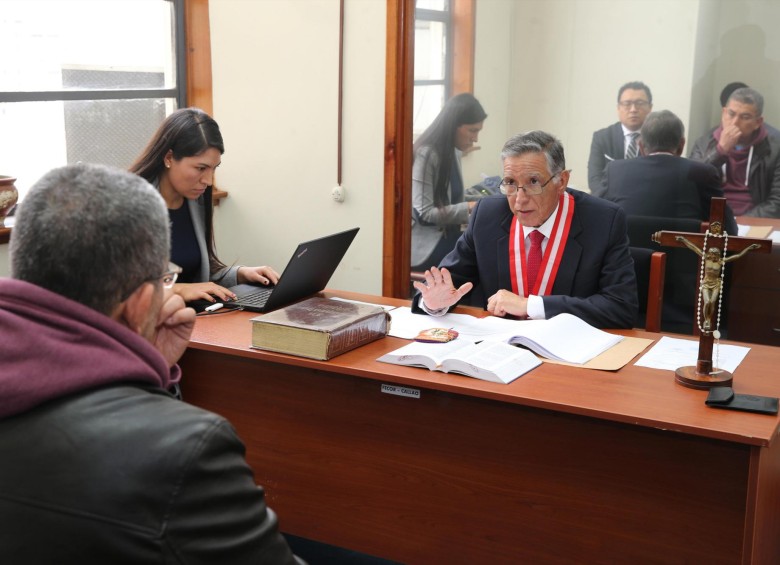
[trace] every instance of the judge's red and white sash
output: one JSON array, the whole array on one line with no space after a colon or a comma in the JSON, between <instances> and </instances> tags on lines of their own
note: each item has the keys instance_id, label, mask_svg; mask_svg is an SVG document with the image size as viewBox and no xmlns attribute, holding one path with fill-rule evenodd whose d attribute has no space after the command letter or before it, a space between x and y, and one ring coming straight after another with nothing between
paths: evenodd
<instances>
[{"instance_id":1,"label":"judge's red and white sash","mask_svg":"<svg viewBox=\"0 0 780 565\"><path fill-rule=\"evenodd\" d=\"M510 231L509 257L512 291L521 296L527 297L532 294L539 296L547 295L551 292L561 260L569 232L574 210L574 198L569 194L565 192L560 197L559 203L550 238L546 247L534 287L530 290L527 281L526 256L523 228L516 216L512 223Z\"/></svg>"}]
</instances>

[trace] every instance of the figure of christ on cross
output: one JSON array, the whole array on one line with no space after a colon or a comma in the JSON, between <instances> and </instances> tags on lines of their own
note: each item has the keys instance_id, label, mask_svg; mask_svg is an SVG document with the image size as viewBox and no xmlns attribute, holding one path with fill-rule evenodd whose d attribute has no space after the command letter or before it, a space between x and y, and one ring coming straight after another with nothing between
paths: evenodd
<instances>
[{"instance_id":1,"label":"figure of christ on cross","mask_svg":"<svg viewBox=\"0 0 780 565\"><path fill-rule=\"evenodd\" d=\"M709 225L707 232L697 234L684 232L662 231L653 234L652 240L662 245L673 247L687 247L699 255L702 262L695 326L700 331L698 360L696 366L683 367L676 369L676 381L685 386L698 389L707 389L717 386L731 386L734 377L730 372L713 367L712 354L714 339L720 339L720 317L722 305L723 280L725 264L738 259L751 251L771 253L771 240L731 236L722 230L726 198L712 198ZM736 252L730 256L727 252Z\"/></svg>"},{"instance_id":2,"label":"figure of christ on cross","mask_svg":"<svg viewBox=\"0 0 780 565\"><path fill-rule=\"evenodd\" d=\"M721 290L725 264L741 257L751 250L760 248L759 244L754 243L739 252L739 253L721 258L721 250L717 247L709 247L706 252L683 236L679 235L674 238L699 255L703 261L703 273L699 283L700 288L701 306L699 312L703 318L703 325L699 319L697 324L701 332L718 332L719 318L719 311L717 322L713 323L715 319L715 309L722 297ZM720 336L716 334L716 339Z\"/></svg>"}]
</instances>

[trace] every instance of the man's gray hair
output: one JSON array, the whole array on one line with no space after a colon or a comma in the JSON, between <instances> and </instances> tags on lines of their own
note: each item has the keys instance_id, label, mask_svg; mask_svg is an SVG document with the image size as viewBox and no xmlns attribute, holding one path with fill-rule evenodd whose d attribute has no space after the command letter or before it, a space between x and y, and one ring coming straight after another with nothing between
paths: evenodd
<instances>
[{"instance_id":1,"label":"man's gray hair","mask_svg":"<svg viewBox=\"0 0 780 565\"><path fill-rule=\"evenodd\" d=\"M650 113L646 118L640 130L641 140L646 153L665 152L676 154L685 133L683 122L673 113L668 110L663 110Z\"/></svg>"},{"instance_id":2,"label":"man's gray hair","mask_svg":"<svg viewBox=\"0 0 780 565\"><path fill-rule=\"evenodd\" d=\"M161 275L169 257L170 236L167 209L158 191L142 178L126 171L99 165L79 164L55 169L44 175L30 190L19 208L10 241L11 276L43 287L108 315L140 285Z\"/></svg>"},{"instance_id":3,"label":"man's gray hair","mask_svg":"<svg viewBox=\"0 0 780 565\"><path fill-rule=\"evenodd\" d=\"M546 157L550 174L554 176L565 169L565 159L563 146L559 140L550 134L539 130L527 132L518 134L509 139L503 147L501 154L502 161L509 157L513 157L528 153L543 153Z\"/></svg>"},{"instance_id":4,"label":"man's gray hair","mask_svg":"<svg viewBox=\"0 0 780 565\"><path fill-rule=\"evenodd\" d=\"M757 91L748 87L736 89L730 96L728 101L734 100L743 104L752 105L756 108L758 117L763 115L764 99L762 95Z\"/></svg>"}]
</instances>

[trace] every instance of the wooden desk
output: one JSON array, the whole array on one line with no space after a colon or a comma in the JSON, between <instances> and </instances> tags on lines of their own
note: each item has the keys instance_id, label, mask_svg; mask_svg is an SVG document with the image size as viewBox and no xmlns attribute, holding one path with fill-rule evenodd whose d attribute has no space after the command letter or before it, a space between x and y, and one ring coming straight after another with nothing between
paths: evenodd
<instances>
[{"instance_id":1,"label":"wooden desk","mask_svg":"<svg viewBox=\"0 0 780 565\"><path fill-rule=\"evenodd\" d=\"M774 244L770 255L749 253L744 257L729 265L733 270L730 288L728 292L729 299L728 338L734 340L780 346L780 245ZM780 219L743 217L737 218L739 224L748 225L772 226L776 231L780 231Z\"/></svg>"},{"instance_id":2,"label":"wooden desk","mask_svg":"<svg viewBox=\"0 0 780 565\"><path fill-rule=\"evenodd\" d=\"M638 563L777 564L780 557L780 447L777 417L711 409L703 404L707 393L675 385L673 373L630 365L618 372L602 372L545 364L508 385L375 362L376 357L407 342L389 337L325 362L249 350L251 314L236 312L198 320L189 351L182 359L184 399L228 417L246 444L248 460L279 518L283 531L412 564L453 563ZM780 396L777 349L755 345L734 374L736 392ZM419 391L418 399L382 393L383 382ZM380 299L340 292L351 297L376 302ZM627 335L659 337L639 331L626 331ZM385 303L404 304L408 302L384 298Z\"/></svg>"}]
</instances>

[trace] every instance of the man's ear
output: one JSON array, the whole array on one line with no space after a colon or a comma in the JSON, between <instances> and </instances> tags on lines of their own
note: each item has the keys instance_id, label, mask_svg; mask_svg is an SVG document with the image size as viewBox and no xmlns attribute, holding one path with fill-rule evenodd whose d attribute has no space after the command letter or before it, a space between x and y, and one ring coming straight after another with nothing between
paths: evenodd
<instances>
[{"instance_id":1,"label":"man's ear","mask_svg":"<svg viewBox=\"0 0 780 565\"><path fill-rule=\"evenodd\" d=\"M561 193L568 187L568 183L570 178L570 170L566 169L566 170L560 172L559 174L562 182L562 186L560 192Z\"/></svg>"},{"instance_id":2,"label":"man's ear","mask_svg":"<svg viewBox=\"0 0 780 565\"><path fill-rule=\"evenodd\" d=\"M684 148L686 141L685 137L682 137L675 153L676 156L681 156L683 153Z\"/></svg>"},{"instance_id":3,"label":"man's ear","mask_svg":"<svg viewBox=\"0 0 780 565\"><path fill-rule=\"evenodd\" d=\"M129 297L117 306L112 316L116 320L123 324L136 333L142 335L148 315L153 303L155 289L153 284L149 282L145 282L133 291Z\"/></svg>"}]
</instances>

